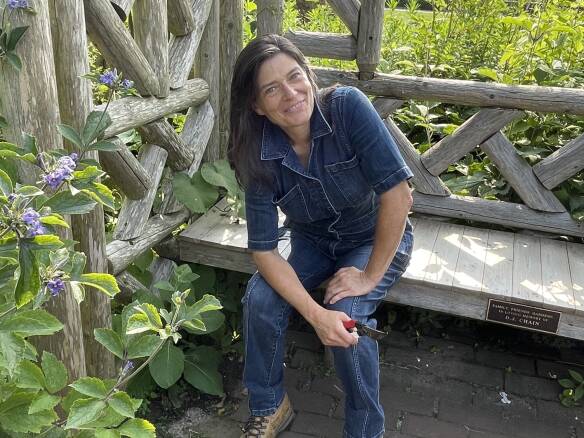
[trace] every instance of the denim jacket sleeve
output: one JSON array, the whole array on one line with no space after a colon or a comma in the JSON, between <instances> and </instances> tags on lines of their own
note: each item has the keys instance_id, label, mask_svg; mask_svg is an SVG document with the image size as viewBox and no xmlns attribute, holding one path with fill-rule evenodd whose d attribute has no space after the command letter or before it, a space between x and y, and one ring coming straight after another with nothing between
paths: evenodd
<instances>
[{"instance_id":1,"label":"denim jacket sleeve","mask_svg":"<svg viewBox=\"0 0 584 438\"><path fill-rule=\"evenodd\" d=\"M413 173L405 163L395 142L368 98L359 90L351 87L343 100L343 116L346 134L358 158L362 172L369 184L377 194L388 191L399 183L412 177Z\"/></svg>"},{"instance_id":2,"label":"denim jacket sleeve","mask_svg":"<svg viewBox=\"0 0 584 438\"><path fill-rule=\"evenodd\" d=\"M273 201L274 195L268 188L251 187L245 191L245 203L247 223L248 241L248 249L259 251L269 251L277 248L278 242L278 218L277 207Z\"/></svg>"}]
</instances>

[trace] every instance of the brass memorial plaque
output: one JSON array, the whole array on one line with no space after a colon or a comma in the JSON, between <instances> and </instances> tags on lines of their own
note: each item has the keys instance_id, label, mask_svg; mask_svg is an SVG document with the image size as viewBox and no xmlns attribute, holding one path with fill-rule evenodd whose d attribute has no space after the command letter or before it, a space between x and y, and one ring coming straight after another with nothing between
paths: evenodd
<instances>
[{"instance_id":1,"label":"brass memorial plaque","mask_svg":"<svg viewBox=\"0 0 584 438\"><path fill-rule=\"evenodd\" d=\"M489 299L486 320L523 328L549 333L557 333L561 312L530 306L511 302Z\"/></svg>"}]
</instances>

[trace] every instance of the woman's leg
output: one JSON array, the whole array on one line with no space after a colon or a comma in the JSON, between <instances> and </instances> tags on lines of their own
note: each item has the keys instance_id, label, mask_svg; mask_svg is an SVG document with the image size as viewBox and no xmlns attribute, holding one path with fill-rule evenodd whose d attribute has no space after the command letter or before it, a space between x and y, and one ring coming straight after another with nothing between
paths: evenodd
<instances>
[{"instance_id":1,"label":"woman's leg","mask_svg":"<svg viewBox=\"0 0 584 438\"><path fill-rule=\"evenodd\" d=\"M249 392L249 405L252 416L264 416L273 414L284 397L285 391L283 387L283 364L286 330L291 307L264 279L258 272L250 280L243 300L244 312L245 363L244 374L244 383ZM291 242L292 248L288 261L295 271L305 288L310 289L317 286L332 274L335 262L325 256L306 239L299 237L293 237Z\"/></svg>"},{"instance_id":2,"label":"woman's leg","mask_svg":"<svg viewBox=\"0 0 584 438\"><path fill-rule=\"evenodd\" d=\"M377 342L369 337L361 336L356 346L349 348L333 348L336 371L343 384L346 396L345 407L345 425L344 434L345 438L375 438L383 436L384 428L384 413L379 401L379 355ZM326 307L331 309L344 312L352 318L376 329L377 322L371 316L387 292L402 275L407 266L411 249L411 238L406 242L402 241L398 255L388 269L384 277L374 290L366 295L358 297L348 297ZM369 258L372 246L364 246L354 250L338 260L337 270L346 266L354 266L363 270Z\"/></svg>"}]
</instances>

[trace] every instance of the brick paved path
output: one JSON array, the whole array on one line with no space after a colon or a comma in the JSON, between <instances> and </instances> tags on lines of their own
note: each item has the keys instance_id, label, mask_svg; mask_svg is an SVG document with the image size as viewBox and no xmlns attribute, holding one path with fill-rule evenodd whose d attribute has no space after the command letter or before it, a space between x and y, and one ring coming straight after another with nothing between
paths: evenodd
<instances>
[{"instance_id":1,"label":"brick paved path","mask_svg":"<svg viewBox=\"0 0 584 438\"><path fill-rule=\"evenodd\" d=\"M425 337L418 347L401 332L392 332L380 345L382 363L381 376L381 396L386 415L386 438L584 438L584 408L564 408L558 401L559 386L553 376L565 377L568 368L583 371L574 364L568 365L560 361L577 361L584 364L584 353L577 351L567 351L554 361L527 352L507 353L476 349L465 343ZM336 376L327 375L320 344L313 335L292 331L289 339L290 353L286 376L287 387L297 416L282 438L341 437L344 414L342 390ZM201 425L200 434L192 437L239 438L239 427L247 416L246 400L242 399L239 407L230 417L216 418L206 425ZM502 403L501 391L505 391L511 403Z\"/></svg>"}]
</instances>

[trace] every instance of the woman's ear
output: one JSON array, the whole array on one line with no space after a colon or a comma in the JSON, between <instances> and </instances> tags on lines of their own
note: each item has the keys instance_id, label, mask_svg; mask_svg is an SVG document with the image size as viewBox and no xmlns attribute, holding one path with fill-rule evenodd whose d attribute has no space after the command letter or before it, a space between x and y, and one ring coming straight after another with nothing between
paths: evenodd
<instances>
[{"instance_id":1,"label":"woman's ear","mask_svg":"<svg viewBox=\"0 0 584 438\"><path fill-rule=\"evenodd\" d=\"M254 112L257 112L255 113L261 116L264 116L265 114L265 112L259 107L255 101L252 104L252 108Z\"/></svg>"}]
</instances>

